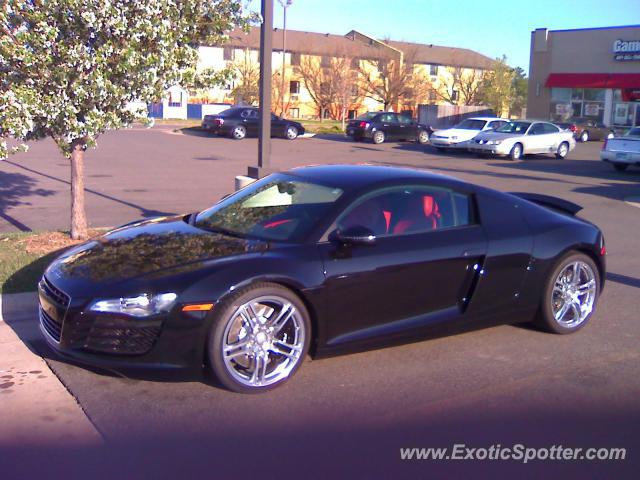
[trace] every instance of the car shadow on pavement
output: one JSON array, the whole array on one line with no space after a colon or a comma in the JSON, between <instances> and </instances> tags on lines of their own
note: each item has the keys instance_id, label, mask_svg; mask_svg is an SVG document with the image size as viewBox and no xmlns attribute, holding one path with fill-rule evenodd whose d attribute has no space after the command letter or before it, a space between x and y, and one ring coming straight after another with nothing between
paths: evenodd
<instances>
[{"instance_id":1,"label":"car shadow on pavement","mask_svg":"<svg viewBox=\"0 0 640 480\"><path fill-rule=\"evenodd\" d=\"M607 272L606 280L628 286L638 288L640 288L640 278L631 277L626 275L619 274L611 272Z\"/></svg>"}]
</instances>

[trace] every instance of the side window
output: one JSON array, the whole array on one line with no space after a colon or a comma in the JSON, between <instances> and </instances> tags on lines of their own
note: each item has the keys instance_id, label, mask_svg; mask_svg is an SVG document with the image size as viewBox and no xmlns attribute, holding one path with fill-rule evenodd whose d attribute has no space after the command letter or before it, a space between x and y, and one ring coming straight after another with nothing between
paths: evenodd
<instances>
[{"instance_id":1,"label":"side window","mask_svg":"<svg viewBox=\"0 0 640 480\"><path fill-rule=\"evenodd\" d=\"M469 195L438 187L416 186L387 189L379 193L370 195L352 205L341 215L336 223L337 229L344 230L357 226L365 227L372 231L376 236L394 236L415 233L420 233L468 225L474 223L471 205L472 200Z\"/></svg>"},{"instance_id":2,"label":"side window","mask_svg":"<svg viewBox=\"0 0 640 480\"><path fill-rule=\"evenodd\" d=\"M242 110L240 114L241 118L250 118L252 111L253 110Z\"/></svg>"},{"instance_id":3,"label":"side window","mask_svg":"<svg viewBox=\"0 0 640 480\"><path fill-rule=\"evenodd\" d=\"M545 131L544 124L539 123L535 123L530 129L528 133L530 135L539 135L545 133Z\"/></svg>"},{"instance_id":4,"label":"side window","mask_svg":"<svg viewBox=\"0 0 640 480\"><path fill-rule=\"evenodd\" d=\"M405 125L411 125L412 123L412 119L409 117L405 115L399 115L398 118L400 124Z\"/></svg>"},{"instance_id":5,"label":"side window","mask_svg":"<svg viewBox=\"0 0 640 480\"><path fill-rule=\"evenodd\" d=\"M554 126L556 125L548 124L543 124L544 129L543 132L543 133L547 134L552 133L558 133L559 131L558 127Z\"/></svg>"},{"instance_id":6,"label":"side window","mask_svg":"<svg viewBox=\"0 0 640 480\"><path fill-rule=\"evenodd\" d=\"M396 114L387 113L380 116L380 120L379 121L383 123L397 123Z\"/></svg>"}]
</instances>

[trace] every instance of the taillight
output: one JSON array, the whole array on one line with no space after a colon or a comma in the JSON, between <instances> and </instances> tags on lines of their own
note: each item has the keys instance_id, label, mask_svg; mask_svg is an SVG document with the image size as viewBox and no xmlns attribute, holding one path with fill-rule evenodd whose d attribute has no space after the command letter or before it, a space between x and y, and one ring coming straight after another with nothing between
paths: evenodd
<instances>
[{"instance_id":1,"label":"taillight","mask_svg":"<svg viewBox=\"0 0 640 480\"><path fill-rule=\"evenodd\" d=\"M217 119L216 118L214 122L218 125L220 125L224 124L224 120L220 118Z\"/></svg>"},{"instance_id":2,"label":"taillight","mask_svg":"<svg viewBox=\"0 0 640 480\"><path fill-rule=\"evenodd\" d=\"M577 126L574 124L573 123L570 127L570 130L575 133L577 130Z\"/></svg>"},{"instance_id":3,"label":"taillight","mask_svg":"<svg viewBox=\"0 0 640 480\"><path fill-rule=\"evenodd\" d=\"M359 125L360 128L367 128L369 127L369 123L364 121L361 121Z\"/></svg>"}]
</instances>

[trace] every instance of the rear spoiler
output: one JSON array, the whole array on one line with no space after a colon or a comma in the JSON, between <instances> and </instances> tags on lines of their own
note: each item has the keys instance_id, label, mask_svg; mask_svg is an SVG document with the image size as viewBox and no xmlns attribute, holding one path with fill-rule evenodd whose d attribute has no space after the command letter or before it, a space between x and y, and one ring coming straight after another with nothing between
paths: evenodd
<instances>
[{"instance_id":1,"label":"rear spoiler","mask_svg":"<svg viewBox=\"0 0 640 480\"><path fill-rule=\"evenodd\" d=\"M541 194L521 192L510 192L511 194L523 199L541 206L567 213L571 215L575 215L584 208L569 201L555 197Z\"/></svg>"}]
</instances>

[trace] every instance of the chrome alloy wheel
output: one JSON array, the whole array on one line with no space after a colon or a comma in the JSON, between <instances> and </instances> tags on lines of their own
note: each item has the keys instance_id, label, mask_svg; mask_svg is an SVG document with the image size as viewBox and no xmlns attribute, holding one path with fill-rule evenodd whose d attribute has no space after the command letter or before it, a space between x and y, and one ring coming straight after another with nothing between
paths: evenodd
<instances>
[{"instance_id":1,"label":"chrome alloy wheel","mask_svg":"<svg viewBox=\"0 0 640 480\"><path fill-rule=\"evenodd\" d=\"M558 324L567 328L573 328L583 323L592 311L597 293L597 285L595 277L595 273L590 265L581 261L576 261L565 266L558 275L555 281L551 297L551 304L553 316Z\"/></svg>"},{"instance_id":2,"label":"chrome alloy wheel","mask_svg":"<svg viewBox=\"0 0 640 480\"><path fill-rule=\"evenodd\" d=\"M223 361L228 372L237 382L249 387L264 387L275 383L289 376L301 359L305 343L305 325L300 314L294 305L282 297L269 295L252 299L235 310L227 324L223 336Z\"/></svg>"},{"instance_id":3,"label":"chrome alloy wheel","mask_svg":"<svg viewBox=\"0 0 640 480\"><path fill-rule=\"evenodd\" d=\"M565 158L569 151L569 149L568 145L564 142L560 144L560 145L557 152L559 158Z\"/></svg>"},{"instance_id":4,"label":"chrome alloy wheel","mask_svg":"<svg viewBox=\"0 0 640 480\"><path fill-rule=\"evenodd\" d=\"M296 127L292 126L288 126L285 133L286 138L290 140L296 139L298 135L298 130Z\"/></svg>"}]
</instances>

